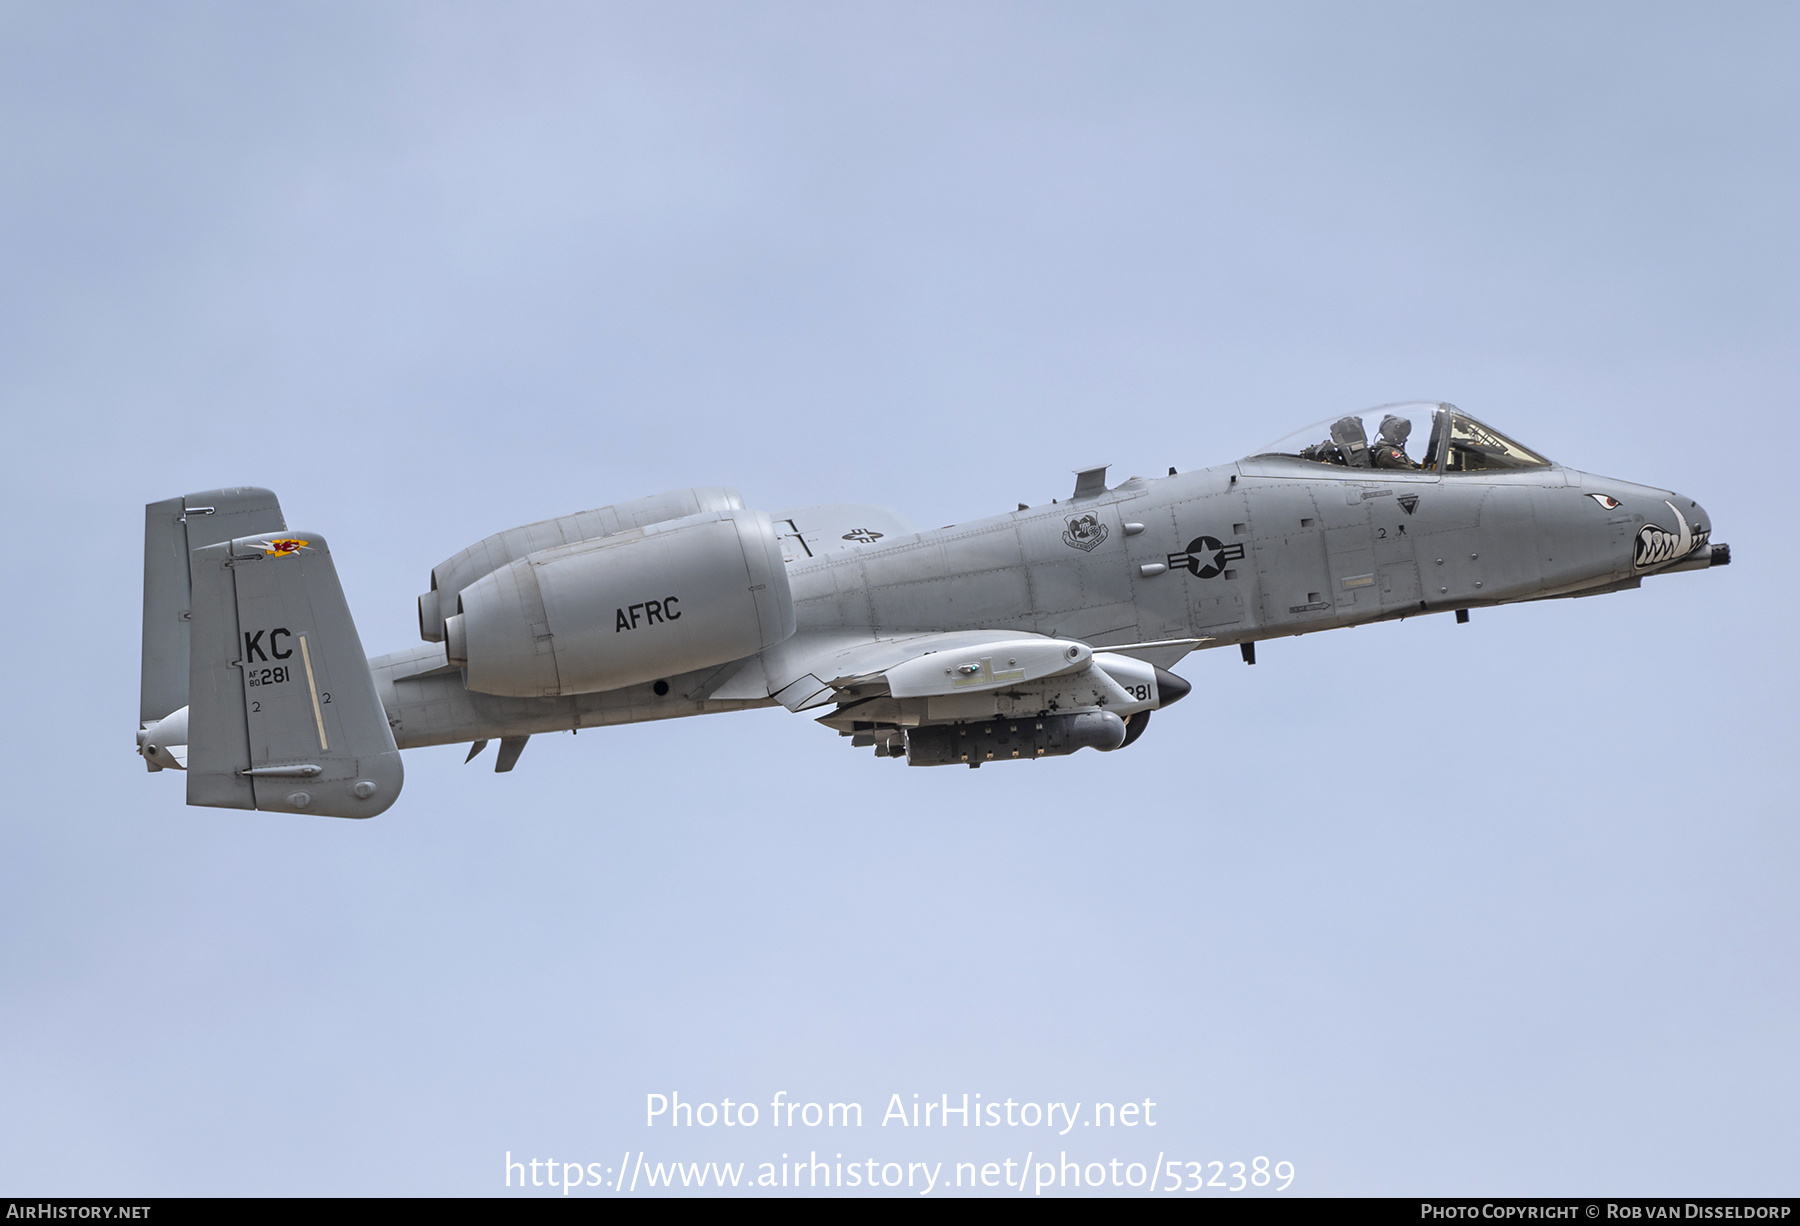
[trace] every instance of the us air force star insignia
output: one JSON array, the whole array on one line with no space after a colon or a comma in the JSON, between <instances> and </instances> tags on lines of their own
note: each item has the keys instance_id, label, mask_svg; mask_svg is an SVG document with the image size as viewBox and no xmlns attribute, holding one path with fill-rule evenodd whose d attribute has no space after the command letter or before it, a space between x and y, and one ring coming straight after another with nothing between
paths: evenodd
<instances>
[{"instance_id":1,"label":"us air force star insignia","mask_svg":"<svg viewBox=\"0 0 1800 1226\"><path fill-rule=\"evenodd\" d=\"M1207 579L1218 576L1225 570L1225 563L1243 559L1245 555L1245 547L1242 543L1227 545L1210 536L1203 535L1188 543L1185 552L1167 555L1167 562L1171 569L1184 567L1197 577Z\"/></svg>"},{"instance_id":2,"label":"us air force star insignia","mask_svg":"<svg viewBox=\"0 0 1800 1226\"><path fill-rule=\"evenodd\" d=\"M1109 531L1107 526L1099 521L1096 515L1091 513L1070 518L1062 538L1067 545L1085 552L1092 550L1107 539Z\"/></svg>"},{"instance_id":3,"label":"us air force star insignia","mask_svg":"<svg viewBox=\"0 0 1800 1226\"><path fill-rule=\"evenodd\" d=\"M885 534L865 528L857 528L843 535L841 539L862 544L867 544L883 538Z\"/></svg>"},{"instance_id":4,"label":"us air force star insignia","mask_svg":"<svg viewBox=\"0 0 1800 1226\"><path fill-rule=\"evenodd\" d=\"M308 547L309 542L305 540L289 538L274 538L266 540L258 541L257 546L264 549L266 556L281 557L293 555L298 551Z\"/></svg>"}]
</instances>

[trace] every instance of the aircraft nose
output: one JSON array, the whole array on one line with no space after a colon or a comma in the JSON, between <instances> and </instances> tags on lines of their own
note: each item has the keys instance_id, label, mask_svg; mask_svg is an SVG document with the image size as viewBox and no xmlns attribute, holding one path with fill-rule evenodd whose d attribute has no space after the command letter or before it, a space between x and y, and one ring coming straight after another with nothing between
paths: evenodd
<instances>
[{"instance_id":1,"label":"aircraft nose","mask_svg":"<svg viewBox=\"0 0 1800 1226\"><path fill-rule=\"evenodd\" d=\"M1709 537L1712 527L1710 517L1702 507L1695 500L1672 493L1671 500L1678 509L1682 510L1691 523L1696 534L1704 534Z\"/></svg>"},{"instance_id":2,"label":"aircraft nose","mask_svg":"<svg viewBox=\"0 0 1800 1226\"><path fill-rule=\"evenodd\" d=\"M1691 521L1696 539L1705 543L1695 552L1710 551L1710 566L1729 565L1731 560L1730 548L1728 544L1711 541L1712 523L1710 515L1694 499L1686 499L1679 495L1672 495L1672 501L1677 508L1685 508L1686 517Z\"/></svg>"},{"instance_id":3,"label":"aircraft nose","mask_svg":"<svg viewBox=\"0 0 1800 1226\"><path fill-rule=\"evenodd\" d=\"M1710 546L1711 565L1728 565L1730 560L1729 545L1711 543L1712 523L1710 515L1696 500L1671 492L1669 502L1690 525L1694 539L1697 543L1695 554L1707 552Z\"/></svg>"},{"instance_id":4,"label":"aircraft nose","mask_svg":"<svg viewBox=\"0 0 1800 1226\"><path fill-rule=\"evenodd\" d=\"M1633 569L1638 572L1657 571L1667 568L1684 570L1711 565L1728 565L1730 560L1729 546L1711 543L1712 518L1697 501L1673 491L1640 487L1621 490L1621 499L1630 506L1639 507L1638 518L1642 524L1633 539Z\"/></svg>"},{"instance_id":5,"label":"aircraft nose","mask_svg":"<svg viewBox=\"0 0 1800 1226\"><path fill-rule=\"evenodd\" d=\"M1584 559L1596 560L1603 554L1616 560L1609 566L1629 569L1614 572L1635 575L1730 564L1730 547L1712 542L1713 523L1710 514L1694 499L1671 490L1588 474L1578 474L1572 482L1602 510L1600 519L1587 519L1588 531L1569 552L1574 561L1571 573L1580 572ZM1628 562L1618 556L1621 546Z\"/></svg>"}]
</instances>

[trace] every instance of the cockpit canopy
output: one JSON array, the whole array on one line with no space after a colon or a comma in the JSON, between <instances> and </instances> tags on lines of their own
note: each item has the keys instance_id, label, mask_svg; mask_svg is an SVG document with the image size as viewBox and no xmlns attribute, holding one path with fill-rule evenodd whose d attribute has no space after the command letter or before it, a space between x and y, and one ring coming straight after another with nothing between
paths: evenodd
<instances>
[{"instance_id":1,"label":"cockpit canopy","mask_svg":"<svg viewBox=\"0 0 1800 1226\"><path fill-rule=\"evenodd\" d=\"M1446 403L1407 403L1381 406L1310 425L1260 450L1254 455L1290 457L1319 464L1351 468L1457 473L1547 467L1550 461Z\"/></svg>"}]
</instances>

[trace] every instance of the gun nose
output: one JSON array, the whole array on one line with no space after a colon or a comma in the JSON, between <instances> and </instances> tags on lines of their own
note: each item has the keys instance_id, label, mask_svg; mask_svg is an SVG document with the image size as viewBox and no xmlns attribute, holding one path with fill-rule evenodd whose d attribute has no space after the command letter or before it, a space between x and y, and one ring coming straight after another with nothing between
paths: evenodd
<instances>
[{"instance_id":1,"label":"gun nose","mask_svg":"<svg viewBox=\"0 0 1800 1226\"><path fill-rule=\"evenodd\" d=\"M1727 545L1711 545L1712 519L1705 509L1696 500L1672 493L1670 501L1689 523L1695 544L1691 556L1696 557L1711 552L1713 565L1729 565L1730 551Z\"/></svg>"},{"instance_id":2,"label":"gun nose","mask_svg":"<svg viewBox=\"0 0 1800 1226\"><path fill-rule=\"evenodd\" d=\"M1704 508L1694 500L1677 494L1671 494L1671 502L1689 521L1696 536L1710 536L1711 520Z\"/></svg>"},{"instance_id":3,"label":"gun nose","mask_svg":"<svg viewBox=\"0 0 1800 1226\"><path fill-rule=\"evenodd\" d=\"M1676 507L1685 506L1687 516L1691 522L1695 537L1701 543L1695 550L1696 557L1703 552L1709 553L1709 564L1714 567L1729 565L1731 561L1731 550L1728 544L1711 542L1712 524L1710 516L1696 501L1675 496Z\"/></svg>"},{"instance_id":4,"label":"gun nose","mask_svg":"<svg viewBox=\"0 0 1800 1226\"><path fill-rule=\"evenodd\" d=\"M1658 491L1661 507L1650 507L1641 518L1645 520L1633 540L1633 566L1636 571L1688 570L1713 565L1729 565L1730 547L1712 545L1710 539L1712 527L1710 517L1697 501L1670 491Z\"/></svg>"}]
</instances>

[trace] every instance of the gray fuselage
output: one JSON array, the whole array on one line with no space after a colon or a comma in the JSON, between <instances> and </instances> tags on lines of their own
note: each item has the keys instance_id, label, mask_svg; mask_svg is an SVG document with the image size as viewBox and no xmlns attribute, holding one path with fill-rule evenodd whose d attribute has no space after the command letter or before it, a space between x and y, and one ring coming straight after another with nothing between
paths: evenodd
<instances>
[{"instance_id":1,"label":"gray fuselage","mask_svg":"<svg viewBox=\"0 0 1800 1226\"><path fill-rule=\"evenodd\" d=\"M781 691L783 662L810 640L877 640L945 630L1019 631L1107 646L1191 637L1219 646L1445 611L1635 587L1644 574L1703 565L1712 524L1697 503L1667 491L1594 476L1561 466L1486 472L1379 471L1265 456L1163 478L1135 479L1092 495L787 563L799 628L793 640L761 654L769 694ZM434 643L370 660L397 744L402 748L508 737L774 705L773 697L714 697L743 662L605 692L561 697L509 698L471 692ZM1683 553L1665 558L1644 546L1644 537L1676 539L1678 520Z\"/></svg>"}]
</instances>

